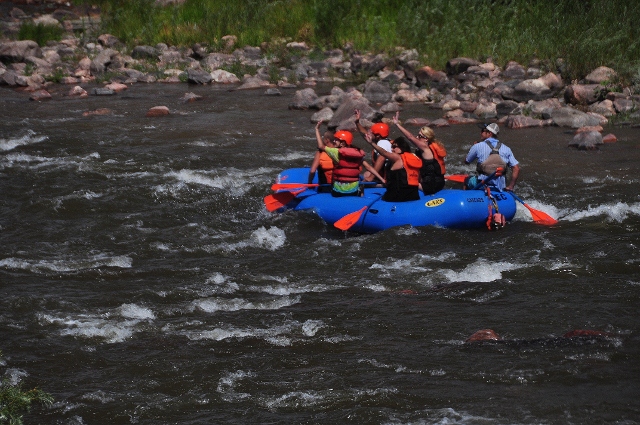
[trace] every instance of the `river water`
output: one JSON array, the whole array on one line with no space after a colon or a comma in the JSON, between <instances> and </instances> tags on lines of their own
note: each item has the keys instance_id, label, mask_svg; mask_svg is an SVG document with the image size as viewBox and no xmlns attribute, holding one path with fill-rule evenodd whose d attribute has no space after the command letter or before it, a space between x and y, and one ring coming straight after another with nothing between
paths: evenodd
<instances>
[{"instance_id":1,"label":"river water","mask_svg":"<svg viewBox=\"0 0 640 425\"><path fill-rule=\"evenodd\" d=\"M155 84L132 86L114 97L62 98L40 103L28 101L28 94L0 89L0 325L1 373L28 388L37 386L55 396L52 408L35 407L25 418L27 424L244 424L248 423L361 424L533 424L640 423L640 198L639 193L640 127L611 127L619 141L592 153L568 148L573 133L560 127L501 131L501 140L512 148L523 169L516 192L532 207L560 219L556 227L536 225L521 204L513 222L501 231L402 227L371 235L344 234L308 213L268 214L262 200L280 169L309 165L315 145L311 111L288 111L293 90L275 98L258 91L230 91L226 88ZM448 173L457 174L472 170L461 163L479 131L473 124L436 129L448 150ZM491 328L505 341L464 344L471 333ZM423 105L406 105L401 118L440 116ZM562 338L575 328L607 332L602 338ZM147 119L146 110L157 105L169 106L170 116ZM83 112L105 107L114 111L111 115L84 117ZM188 91L204 96L199 102L183 103L180 99Z\"/></svg>"}]
</instances>

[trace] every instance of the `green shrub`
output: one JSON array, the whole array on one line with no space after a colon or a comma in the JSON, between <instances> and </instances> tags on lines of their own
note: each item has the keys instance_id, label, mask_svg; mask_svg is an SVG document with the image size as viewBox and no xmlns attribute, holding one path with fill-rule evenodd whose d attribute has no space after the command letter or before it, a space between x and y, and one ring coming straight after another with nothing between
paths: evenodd
<instances>
[{"instance_id":1,"label":"green shrub","mask_svg":"<svg viewBox=\"0 0 640 425\"><path fill-rule=\"evenodd\" d=\"M40 47L45 46L48 41L60 41L64 32L60 26L37 24L30 22L24 22L21 26L18 33L18 40L34 40Z\"/></svg>"},{"instance_id":2,"label":"green shrub","mask_svg":"<svg viewBox=\"0 0 640 425\"><path fill-rule=\"evenodd\" d=\"M0 424L19 425L23 425L23 415L29 411L32 403L37 402L47 406L53 404L53 397L49 394L41 390L36 388L29 390L23 390L20 384L15 385L5 378L0 384ZM0 351L0 356L3 354Z\"/></svg>"}]
</instances>

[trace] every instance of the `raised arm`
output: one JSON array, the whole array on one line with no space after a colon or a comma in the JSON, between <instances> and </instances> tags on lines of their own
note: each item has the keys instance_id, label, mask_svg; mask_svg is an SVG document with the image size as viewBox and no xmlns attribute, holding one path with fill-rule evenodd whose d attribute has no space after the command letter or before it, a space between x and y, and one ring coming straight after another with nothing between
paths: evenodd
<instances>
[{"instance_id":1,"label":"raised arm","mask_svg":"<svg viewBox=\"0 0 640 425\"><path fill-rule=\"evenodd\" d=\"M420 150L424 151L429 150L428 143L425 139L421 139L415 136L400 124L399 119L399 112L397 112L393 119L394 123L404 136L415 146Z\"/></svg>"},{"instance_id":2,"label":"raised arm","mask_svg":"<svg viewBox=\"0 0 640 425\"><path fill-rule=\"evenodd\" d=\"M371 145L373 149L375 149L379 154L385 158L390 160L390 161L394 162L401 158L402 157L398 154L391 152L387 151L379 146L375 143L373 142L371 134L366 134L365 139L369 145Z\"/></svg>"},{"instance_id":3,"label":"raised arm","mask_svg":"<svg viewBox=\"0 0 640 425\"><path fill-rule=\"evenodd\" d=\"M322 136L320 133L320 126L322 125L322 121L319 121L316 125L315 129L317 144L318 150L323 151L325 150L326 146L323 141Z\"/></svg>"},{"instance_id":4,"label":"raised arm","mask_svg":"<svg viewBox=\"0 0 640 425\"><path fill-rule=\"evenodd\" d=\"M354 110L355 121L356 127L359 133L364 137L365 137L368 132L366 128L360 124L361 112L358 108Z\"/></svg>"}]
</instances>

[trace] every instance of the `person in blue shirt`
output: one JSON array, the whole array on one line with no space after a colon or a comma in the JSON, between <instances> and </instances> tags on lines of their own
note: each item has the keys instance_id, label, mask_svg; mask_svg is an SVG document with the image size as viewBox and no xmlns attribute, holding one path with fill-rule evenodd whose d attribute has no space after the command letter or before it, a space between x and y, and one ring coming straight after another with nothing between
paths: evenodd
<instances>
[{"instance_id":1,"label":"person in blue shirt","mask_svg":"<svg viewBox=\"0 0 640 425\"><path fill-rule=\"evenodd\" d=\"M517 161L509 147L501 143L497 138L500 129L496 123L489 124L482 124L481 129L481 136L482 140L473 145L465 159L465 163L469 164L477 160L477 176L473 176L465 182L465 188L474 188L477 184L485 179L489 176L499 167L503 167L503 172L501 176L493 178L486 183L500 190L513 191L518 178L520 170L519 162ZM512 173L511 180L507 186L505 177L508 166L511 168Z\"/></svg>"}]
</instances>

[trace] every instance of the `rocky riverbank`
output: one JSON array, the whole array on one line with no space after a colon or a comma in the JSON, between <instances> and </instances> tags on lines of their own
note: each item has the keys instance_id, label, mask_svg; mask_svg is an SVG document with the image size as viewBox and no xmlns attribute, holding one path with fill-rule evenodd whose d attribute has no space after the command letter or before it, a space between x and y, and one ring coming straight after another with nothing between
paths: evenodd
<instances>
[{"instance_id":1,"label":"rocky riverbank","mask_svg":"<svg viewBox=\"0 0 640 425\"><path fill-rule=\"evenodd\" d=\"M551 65L535 61L525 65L511 61L503 68L489 61L482 63L469 58L452 58L443 70L436 70L420 62L417 50L399 48L393 56L357 52L349 45L331 51L319 51L301 42L283 40L255 46L237 47L234 35L223 38L223 47L215 51L204 44L183 48L161 44L153 46L139 45L129 51L118 38L108 34L89 36L100 16L65 9L65 3L53 2L59 7L48 13L34 12L30 14L16 6L6 13L2 26L4 35L0 45L0 84L23 92L34 101L72 97L115 95L133 84L154 83L196 84L223 84L235 90L258 90L260 94L279 95L283 89L297 90L289 109L317 109L311 120L328 122L330 128L354 129L353 108L362 109L364 123L386 120L406 102L418 102L442 111L442 117L432 122L419 118L409 119L408 124L441 126L494 120L509 128L556 125L579 130L571 144L582 149L593 149L604 142L616 140L614 135L602 136L602 129L613 120L620 125L640 122L640 95L634 92L635 88L616 85L619 80L615 70L605 67L596 68L583 81L564 82L562 74L562 62ZM17 27L28 20L36 24L60 26L67 32L60 42L50 42L43 48L32 40L13 41ZM319 82L334 85L330 93L317 93L315 87ZM169 113L168 109L161 107L147 113L151 116ZM187 92L184 101L195 101L199 97Z\"/></svg>"}]
</instances>

